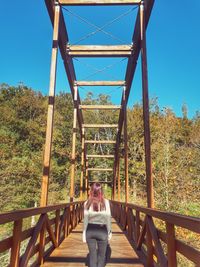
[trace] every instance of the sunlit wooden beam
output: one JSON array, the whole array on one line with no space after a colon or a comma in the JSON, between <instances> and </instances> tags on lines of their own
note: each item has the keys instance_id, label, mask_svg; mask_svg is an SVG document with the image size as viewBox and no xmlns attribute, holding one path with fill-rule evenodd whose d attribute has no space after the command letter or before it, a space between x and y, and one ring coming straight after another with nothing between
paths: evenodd
<instances>
[{"instance_id":1,"label":"sunlit wooden beam","mask_svg":"<svg viewBox=\"0 0 200 267\"><path fill-rule=\"evenodd\" d=\"M114 158L114 155L88 155L85 157L90 158Z\"/></svg>"},{"instance_id":2,"label":"sunlit wooden beam","mask_svg":"<svg viewBox=\"0 0 200 267\"><path fill-rule=\"evenodd\" d=\"M66 51L69 56L76 57L127 57L132 55L133 51L133 46L131 45L70 45L69 47L68 45Z\"/></svg>"},{"instance_id":3,"label":"sunlit wooden beam","mask_svg":"<svg viewBox=\"0 0 200 267\"><path fill-rule=\"evenodd\" d=\"M85 144L115 144L116 142L117 141L109 140L85 140Z\"/></svg>"},{"instance_id":4,"label":"sunlit wooden beam","mask_svg":"<svg viewBox=\"0 0 200 267\"><path fill-rule=\"evenodd\" d=\"M75 84L78 86L123 86L125 85L125 81L75 81Z\"/></svg>"},{"instance_id":5,"label":"sunlit wooden beam","mask_svg":"<svg viewBox=\"0 0 200 267\"><path fill-rule=\"evenodd\" d=\"M83 128L118 128L118 124L83 124Z\"/></svg>"},{"instance_id":6,"label":"sunlit wooden beam","mask_svg":"<svg viewBox=\"0 0 200 267\"><path fill-rule=\"evenodd\" d=\"M86 110L117 110L121 109L121 105L79 105L79 109Z\"/></svg>"},{"instance_id":7,"label":"sunlit wooden beam","mask_svg":"<svg viewBox=\"0 0 200 267\"><path fill-rule=\"evenodd\" d=\"M63 5L136 5L140 4L141 0L59 0L59 3Z\"/></svg>"}]
</instances>

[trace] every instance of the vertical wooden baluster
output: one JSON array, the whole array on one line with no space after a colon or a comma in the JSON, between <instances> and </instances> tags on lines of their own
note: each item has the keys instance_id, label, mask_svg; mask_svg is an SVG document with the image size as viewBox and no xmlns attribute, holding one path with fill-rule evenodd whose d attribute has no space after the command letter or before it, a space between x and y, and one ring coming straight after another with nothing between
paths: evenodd
<instances>
[{"instance_id":1,"label":"vertical wooden baluster","mask_svg":"<svg viewBox=\"0 0 200 267\"><path fill-rule=\"evenodd\" d=\"M167 249L168 265L170 267L177 267L177 262L176 251L175 234L175 229L173 224L169 223L166 222L167 239Z\"/></svg>"},{"instance_id":2,"label":"vertical wooden baluster","mask_svg":"<svg viewBox=\"0 0 200 267\"><path fill-rule=\"evenodd\" d=\"M146 227L147 231L146 237L147 249L147 267L152 267L154 266L153 261L153 247L152 238L149 228L148 224L148 220L146 220L147 226L146 224L147 229Z\"/></svg>"},{"instance_id":3,"label":"vertical wooden baluster","mask_svg":"<svg viewBox=\"0 0 200 267\"><path fill-rule=\"evenodd\" d=\"M67 209L66 207L64 212L66 212L66 215L64 219L64 236L66 239L67 235Z\"/></svg>"},{"instance_id":4,"label":"vertical wooden baluster","mask_svg":"<svg viewBox=\"0 0 200 267\"><path fill-rule=\"evenodd\" d=\"M56 214L55 229L55 233L56 241L59 246L60 243L60 234L59 230L60 220L60 210L56 210Z\"/></svg>"},{"instance_id":5,"label":"vertical wooden baluster","mask_svg":"<svg viewBox=\"0 0 200 267\"><path fill-rule=\"evenodd\" d=\"M114 200L115 200L116 196L116 177L117 163L117 155L115 150L115 158L113 172L113 181L112 188L111 199Z\"/></svg>"},{"instance_id":6,"label":"vertical wooden baluster","mask_svg":"<svg viewBox=\"0 0 200 267\"><path fill-rule=\"evenodd\" d=\"M44 263L44 255L46 236L46 222L45 222L42 228L40 233L39 248L38 261L40 265Z\"/></svg>"},{"instance_id":7,"label":"vertical wooden baluster","mask_svg":"<svg viewBox=\"0 0 200 267\"><path fill-rule=\"evenodd\" d=\"M137 209L136 211L136 242L137 244L140 234L140 213Z\"/></svg>"},{"instance_id":8,"label":"vertical wooden baluster","mask_svg":"<svg viewBox=\"0 0 200 267\"><path fill-rule=\"evenodd\" d=\"M127 210L127 222L128 232L129 240L132 240L132 235L133 231L132 226L133 228L131 218L131 210L129 207Z\"/></svg>"},{"instance_id":9,"label":"vertical wooden baluster","mask_svg":"<svg viewBox=\"0 0 200 267\"><path fill-rule=\"evenodd\" d=\"M22 227L22 219L21 219L14 222L13 234L13 238L11 250L10 265L12 267L17 267L19 266L20 250L21 239Z\"/></svg>"}]
</instances>

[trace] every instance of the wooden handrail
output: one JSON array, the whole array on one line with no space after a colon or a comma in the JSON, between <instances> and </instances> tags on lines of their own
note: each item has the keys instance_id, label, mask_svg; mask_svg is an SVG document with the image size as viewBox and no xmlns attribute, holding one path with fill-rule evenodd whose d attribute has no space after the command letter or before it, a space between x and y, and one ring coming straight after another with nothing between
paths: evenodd
<instances>
[{"instance_id":1,"label":"wooden handrail","mask_svg":"<svg viewBox=\"0 0 200 267\"><path fill-rule=\"evenodd\" d=\"M179 238L178 233L175 233L175 227L180 227L189 230L195 234L200 234L200 219L196 217L182 215L175 213L162 211L154 209L142 207L140 206L128 203L128 204L120 202L115 201L111 201L111 208L113 217L118 221L123 229L127 231L128 239L136 244L137 249L142 251L146 255L148 250L148 246L153 244L153 249L149 250L151 254L151 258L154 259L156 258L159 266L177 267L177 257L176 252L178 252L194 263L198 266L200 259L200 250L197 249L188 244L188 243L178 239ZM166 233L157 228L154 223L153 219L158 219L162 221L166 224ZM167 254L164 249L163 249L161 241L167 245ZM149 236L150 234L151 242L147 242L147 232ZM145 215L145 219L141 220L141 214Z\"/></svg>"},{"instance_id":2,"label":"wooden handrail","mask_svg":"<svg viewBox=\"0 0 200 267\"><path fill-rule=\"evenodd\" d=\"M10 264L9 266L13 267L17 266L22 267L27 266L31 258L38 253L38 258L33 264L33 266L39 265L43 262L44 258L48 256L62 241L71 231L82 219L83 215L83 201L79 202L76 202L64 204L54 205L46 207L34 208L27 209L0 214L0 224L6 224L4 223L14 222L13 227L13 235L4 239L0 241L0 253L3 253L11 249L10 260ZM36 215L40 215L37 222L35 226L28 229L22 231L23 219ZM22 241L26 240L28 241L26 248L24 254L20 256L20 250ZM49 212L51 212L51 217L53 212L55 213L55 217L50 219L48 215ZM52 242L51 246L46 251L45 246L50 242ZM48 234L46 237L46 231ZM29 237L30 239L28 242Z\"/></svg>"},{"instance_id":3,"label":"wooden handrail","mask_svg":"<svg viewBox=\"0 0 200 267\"><path fill-rule=\"evenodd\" d=\"M72 205L71 203L69 203L65 204L53 205L45 207L31 208L20 210L8 212L0 214L0 225L21 219L27 218L28 217L37 215L49 212L56 210L58 210L69 207L71 205ZM73 204L74 205L81 203L79 202L73 202Z\"/></svg>"},{"instance_id":4,"label":"wooden handrail","mask_svg":"<svg viewBox=\"0 0 200 267\"><path fill-rule=\"evenodd\" d=\"M126 204L123 202L112 201L112 203L114 203L122 205L137 211L141 212L145 214L153 217L176 225L195 232L200 234L200 218L191 216L187 216L171 212L162 211L155 209L148 208L132 204L128 203L129 204Z\"/></svg>"},{"instance_id":5,"label":"wooden handrail","mask_svg":"<svg viewBox=\"0 0 200 267\"><path fill-rule=\"evenodd\" d=\"M127 233L127 236L130 241L135 243L136 247L144 253L150 243L154 247L150 251L153 259L157 258L157 263L161 266L169 266L177 267L176 253L178 252L194 263L198 266L200 259L200 251L196 248L184 241L176 231L176 226L189 230L194 233L199 234L200 220L199 218L147 208L132 204L127 204L115 201L111 201L111 205L112 215ZM0 220L1 224L9 222L14 222L13 235L0 241L0 253L7 251L11 248L10 266L26 266L31 258L39 252L39 257L35 263L37 265L54 250L71 231L83 217L83 202L70 203L38 208L34 208L17 211L9 212L0 215ZM34 215L40 215L35 226L22 231L22 226L23 220ZM162 221L166 224L166 231L158 229L154 223L154 219L158 219ZM25 251L21 258L19 254L21 242L30 239ZM55 217L49 219L48 212L55 212ZM45 251L45 245L52 241L52 243L49 249ZM167 254L163 248L162 241L167 245ZM149 243L147 239L147 233L149 234L152 241ZM49 235L46 236L46 230Z\"/></svg>"},{"instance_id":6,"label":"wooden handrail","mask_svg":"<svg viewBox=\"0 0 200 267\"><path fill-rule=\"evenodd\" d=\"M179 214L171 212L167 212L154 209L147 208L139 206L132 204L127 204L127 207L137 210L151 216L155 218L160 219L169 223L176 224L174 225L179 226L195 232L200 234L200 218L190 216L186 216ZM123 203L124 205L126 204L124 203Z\"/></svg>"}]
</instances>

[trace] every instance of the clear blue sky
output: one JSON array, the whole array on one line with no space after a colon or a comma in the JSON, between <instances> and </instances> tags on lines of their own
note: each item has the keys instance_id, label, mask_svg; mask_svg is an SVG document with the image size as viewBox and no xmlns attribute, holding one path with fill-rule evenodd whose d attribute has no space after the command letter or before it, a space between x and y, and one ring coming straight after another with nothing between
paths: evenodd
<instances>
[{"instance_id":1,"label":"clear blue sky","mask_svg":"<svg viewBox=\"0 0 200 267\"><path fill-rule=\"evenodd\" d=\"M147 35L149 86L150 97L158 97L160 107L171 107L179 117L181 114L181 107L184 102L188 108L188 115L191 117L195 115L195 111L200 110L199 100L200 96L200 18L199 20L200 0L193 0L189 6L188 1L175 0L171 1L156 0L148 28ZM35 0L33 1L22 0L18 1L2 1L0 8L1 12L0 21L0 83L7 83L10 85L17 85L21 81L26 85L47 94L49 85L49 76L51 52L52 28L48 14L43 0ZM73 7L68 8L70 11L82 16L99 26L103 25L108 21L126 12L130 12L119 21L104 29L112 33L125 43L130 43L136 10L132 10L132 7L127 7L81 7L77 8ZM122 79L125 72L126 60L118 59L113 60L109 59L104 60L98 59L81 59L78 61L74 61L78 80L84 79L94 72L84 65L86 64L93 65L100 69L107 65L115 64L108 72L95 75L87 78L92 80L105 79L105 80ZM89 25L82 23L68 12L64 11L66 23L67 23L70 41L73 44L83 36L95 30L94 28ZM141 67L138 61L137 71L129 101L129 107L141 99L141 84L140 75ZM120 41L115 40L101 33L97 33L79 44L120 44ZM69 88L63 68L61 59L59 58L58 66L57 87L57 92L61 90L68 92ZM111 92L112 98L114 102L119 102L121 92L120 88L112 88L102 92ZM88 88L79 90L82 97ZM96 91L101 92L101 88Z\"/></svg>"}]
</instances>

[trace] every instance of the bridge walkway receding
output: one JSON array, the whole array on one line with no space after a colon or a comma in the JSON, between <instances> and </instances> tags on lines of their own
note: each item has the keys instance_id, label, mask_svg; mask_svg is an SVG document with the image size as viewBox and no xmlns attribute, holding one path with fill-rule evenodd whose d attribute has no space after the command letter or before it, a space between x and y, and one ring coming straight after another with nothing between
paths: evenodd
<instances>
[{"instance_id":1,"label":"bridge walkway receding","mask_svg":"<svg viewBox=\"0 0 200 267\"><path fill-rule=\"evenodd\" d=\"M46 261L42 266L45 267L51 267L55 266L62 267L82 267L86 266L86 260L88 252L87 244L82 242L82 233L83 223L80 223L61 244L58 248L55 249ZM112 238L110 242L111 250L111 257L109 261L106 265L106 267L143 267L144 265L138 257L136 253L130 244L123 232L117 224L113 218L112 223L112 230L113 234Z\"/></svg>"}]
</instances>

